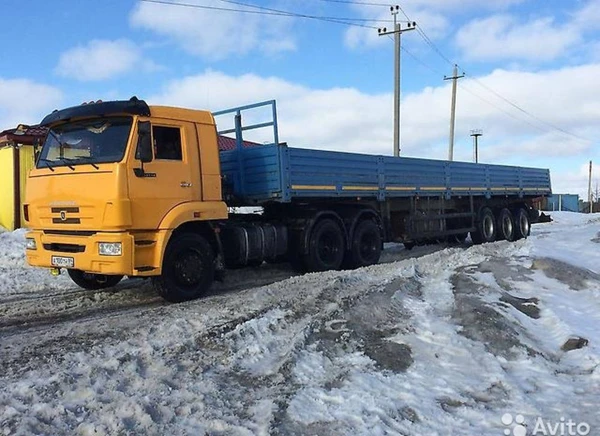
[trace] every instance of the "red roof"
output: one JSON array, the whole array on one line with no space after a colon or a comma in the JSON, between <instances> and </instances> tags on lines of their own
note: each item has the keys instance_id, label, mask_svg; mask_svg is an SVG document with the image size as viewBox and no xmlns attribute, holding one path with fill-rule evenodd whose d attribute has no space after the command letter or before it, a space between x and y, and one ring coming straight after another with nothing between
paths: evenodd
<instances>
[{"instance_id":1,"label":"red roof","mask_svg":"<svg viewBox=\"0 0 600 436\"><path fill-rule=\"evenodd\" d=\"M43 139L46 135L48 130L46 127L36 126L23 126L25 127L20 129L18 128L10 129L0 132L0 144L8 143L28 145L32 145L36 143L36 141Z\"/></svg>"},{"instance_id":2,"label":"red roof","mask_svg":"<svg viewBox=\"0 0 600 436\"><path fill-rule=\"evenodd\" d=\"M225 151L234 150L236 147L236 142L235 138L228 137L219 135L218 138L218 145L220 151ZM245 147L249 147L260 146L261 144L253 142L247 141L243 141L242 145L245 149Z\"/></svg>"}]
</instances>

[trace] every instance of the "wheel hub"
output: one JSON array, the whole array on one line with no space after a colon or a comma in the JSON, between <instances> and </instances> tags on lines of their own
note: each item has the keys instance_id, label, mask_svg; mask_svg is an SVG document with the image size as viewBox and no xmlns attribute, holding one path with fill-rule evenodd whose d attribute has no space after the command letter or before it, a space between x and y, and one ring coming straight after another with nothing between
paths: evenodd
<instances>
[{"instance_id":1,"label":"wheel hub","mask_svg":"<svg viewBox=\"0 0 600 436\"><path fill-rule=\"evenodd\" d=\"M201 281L203 269L202 261L200 255L194 251L187 251L181 255L179 259L175 262L174 266L176 278L179 283L185 286L192 286L197 284Z\"/></svg>"}]
</instances>

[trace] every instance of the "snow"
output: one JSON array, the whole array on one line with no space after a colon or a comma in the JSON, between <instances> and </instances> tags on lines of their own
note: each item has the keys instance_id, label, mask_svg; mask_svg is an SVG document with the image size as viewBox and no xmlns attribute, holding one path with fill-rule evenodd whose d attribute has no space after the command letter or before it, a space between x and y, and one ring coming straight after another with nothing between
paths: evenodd
<instances>
[{"instance_id":1,"label":"snow","mask_svg":"<svg viewBox=\"0 0 600 436\"><path fill-rule=\"evenodd\" d=\"M47 271L29 268L24 261L24 231L0 232L0 434L69 434L92 435L132 434L289 435L502 435L506 429L518 434L517 424L503 425L503 414L522 415L530 435L539 417L551 425L569 420L590 425L591 434L600 434L600 346L597 339L600 326L599 215L553 213L554 222L534 225L528 240L459 247L418 247L410 252L391 245L379 265L357 270L296 276L287 266L265 265L259 269L235 271L205 299L175 305L165 304L143 280L123 280L115 289L91 292L78 289L65 274L52 278ZM584 347L566 352L561 346L570 338L586 338Z\"/></svg>"}]
</instances>

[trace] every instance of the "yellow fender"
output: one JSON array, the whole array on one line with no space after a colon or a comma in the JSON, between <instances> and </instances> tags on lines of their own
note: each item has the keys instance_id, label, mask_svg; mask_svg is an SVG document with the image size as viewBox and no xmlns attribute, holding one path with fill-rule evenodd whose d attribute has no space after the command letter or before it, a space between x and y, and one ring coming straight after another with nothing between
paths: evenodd
<instances>
[{"instance_id":1,"label":"yellow fender","mask_svg":"<svg viewBox=\"0 0 600 436\"><path fill-rule=\"evenodd\" d=\"M157 240L159 248L155 251L155 265L159 265L159 271L161 270L163 258L167 245L173 232L182 225L189 222L198 222L225 219L227 219L228 215L227 205L221 201L216 201L202 202L198 201L179 204L170 210L161 221L158 231Z\"/></svg>"}]
</instances>

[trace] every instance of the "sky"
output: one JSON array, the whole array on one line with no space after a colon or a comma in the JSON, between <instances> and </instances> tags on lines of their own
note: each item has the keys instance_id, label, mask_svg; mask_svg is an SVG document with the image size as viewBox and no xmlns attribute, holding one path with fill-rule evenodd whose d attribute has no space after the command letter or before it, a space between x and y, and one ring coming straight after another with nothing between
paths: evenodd
<instances>
[{"instance_id":1,"label":"sky","mask_svg":"<svg viewBox=\"0 0 600 436\"><path fill-rule=\"evenodd\" d=\"M447 159L450 122L451 80L453 64L458 64L457 92L454 160L473 161L472 130L480 129L479 162L550 168L554 193L573 193L587 198L589 160L594 162L593 188L600 184L600 38L600 0L408 0L398 4L377 0L99 0L1 0L0 9L4 21L0 31L0 131L21 123L35 124L54 109L77 105L85 101L127 99L135 95L149 103L216 110L272 99L277 101L280 140L291 146L389 155L393 153L394 42L391 36L379 36L377 28L393 28L390 5L399 5L397 19L405 29L408 21L417 23L416 31L402 32L401 71L401 156Z\"/></svg>"}]
</instances>

